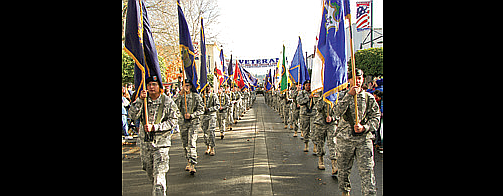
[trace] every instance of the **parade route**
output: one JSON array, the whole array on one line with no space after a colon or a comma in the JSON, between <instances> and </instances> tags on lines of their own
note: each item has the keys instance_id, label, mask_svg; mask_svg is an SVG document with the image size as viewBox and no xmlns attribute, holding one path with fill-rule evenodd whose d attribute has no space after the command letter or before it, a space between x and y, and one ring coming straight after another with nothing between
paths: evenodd
<instances>
[{"instance_id":1,"label":"parade route","mask_svg":"<svg viewBox=\"0 0 503 196\"><path fill-rule=\"evenodd\" d=\"M179 134L173 136L170 150L169 171L167 175L167 195L340 195L336 179L332 178L329 158L325 155L325 164L326 170L317 170L317 164L318 158L312 154L313 145L311 141L309 152L303 152L303 141L298 137L292 137L293 130L283 128L284 124L278 113L266 105L262 95L258 95L252 108L233 126L233 130L226 132L224 140L220 140L220 133L217 128L215 132L216 139L215 156L211 156L204 154L206 147L204 143L202 133L198 133L197 150L198 156L197 173L191 175L184 169L187 163L185 159ZM134 144L122 145L122 195L126 196L143 195L151 195L152 186L146 176L146 172L142 171L138 147ZM376 179L377 195L383 195L383 154L374 153L375 166L374 168ZM360 179L356 165L353 165L351 178L352 188L351 195L361 195Z\"/></svg>"}]
</instances>

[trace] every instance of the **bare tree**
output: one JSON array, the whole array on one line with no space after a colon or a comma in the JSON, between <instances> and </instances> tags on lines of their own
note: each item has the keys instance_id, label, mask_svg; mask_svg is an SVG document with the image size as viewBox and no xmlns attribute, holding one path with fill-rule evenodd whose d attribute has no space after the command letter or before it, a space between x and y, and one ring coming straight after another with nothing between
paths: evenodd
<instances>
[{"instance_id":1,"label":"bare tree","mask_svg":"<svg viewBox=\"0 0 503 196\"><path fill-rule=\"evenodd\" d=\"M180 58L178 26L178 13L176 0L145 0L150 24L159 55L165 59L170 64L169 62L178 62ZM181 6L183 11L191 33L192 42L199 42L200 38L199 34L200 28L200 18L204 17L205 33L207 42L216 42L219 32L213 30L214 26L219 23L220 14L217 2L216 0L180 0ZM124 43L124 31L127 9L127 4L128 0L123 0L123 13L122 40Z\"/></svg>"}]
</instances>

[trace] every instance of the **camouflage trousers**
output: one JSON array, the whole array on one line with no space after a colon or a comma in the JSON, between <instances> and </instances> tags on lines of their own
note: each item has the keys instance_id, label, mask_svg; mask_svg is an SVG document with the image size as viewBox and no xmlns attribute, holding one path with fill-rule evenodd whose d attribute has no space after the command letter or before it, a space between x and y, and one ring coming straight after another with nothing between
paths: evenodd
<instances>
[{"instance_id":1,"label":"camouflage trousers","mask_svg":"<svg viewBox=\"0 0 503 196\"><path fill-rule=\"evenodd\" d=\"M335 138L335 127L333 124L329 125L323 125L315 124L316 129L315 127L316 132L313 134L312 138L313 142L317 145L317 156L323 156L326 154L324 146L325 146L325 141L326 139L327 143L329 150L329 158L332 160L336 160L336 144L334 140Z\"/></svg>"},{"instance_id":2,"label":"camouflage trousers","mask_svg":"<svg viewBox=\"0 0 503 196\"><path fill-rule=\"evenodd\" d=\"M291 112L290 125L293 125L294 129L294 131L298 131L299 127L298 123L299 121L299 116L300 110L294 109L292 109Z\"/></svg>"},{"instance_id":3,"label":"camouflage trousers","mask_svg":"<svg viewBox=\"0 0 503 196\"><path fill-rule=\"evenodd\" d=\"M348 192L351 190L350 179L351 170L353 165L354 159L356 158L359 174L361 179L362 195L368 195L375 196L376 194L375 179L374 170L373 148L371 139L353 140L345 140L337 137L336 154L337 152L338 181L340 190Z\"/></svg>"},{"instance_id":4,"label":"camouflage trousers","mask_svg":"<svg viewBox=\"0 0 503 196\"><path fill-rule=\"evenodd\" d=\"M184 149L186 159L191 163L196 164L197 164L197 153L196 148L197 138L198 140L197 131L201 129L200 124L200 120L198 119L193 119L189 122L185 122L179 126L180 128L180 133L182 141L182 145ZM181 119L181 121L186 121L183 119Z\"/></svg>"},{"instance_id":5,"label":"camouflage trousers","mask_svg":"<svg viewBox=\"0 0 503 196\"><path fill-rule=\"evenodd\" d=\"M213 114L206 115L202 115L202 126L204 142L207 146L214 147L215 145L215 134L216 120L217 116L215 111Z\"/></svg>"},{"instance_id":6,"label":"camouflage trousers","mask_svg":"<svg viewBox=\"0 0 503 196\"><path fill-rule=\"evenodd\" d=\"M150 145L143 144L141 147L141 157L143 170L147 171L147 176L149 180L153 185L152 195L166 195L166 187L167 189L166 180L166 175L169 169L169 147L155 148Z\"/></svg>"},{"instance_id":7,"label":"camouflage trousers","mask_svg":"<svg viewBox=\"0 0 503 196\"><path fill-rule=\"evenodd\" d=\"M219 128L220 132L225 132L226 128L227 124L228 126L227 117L227 112L226 110L222 112L217 112L217 125Z\"/></svg>"},{"instance_id":8,"label":"camouflage trousers","mask_svg":"<svg viewBox=\"0 0 503 196\"><path fill-rule=\"evenodd\" d=\"M301 126L300 130L304 138L304 143L309 143L310 135L313 131L314 133L314 116L310 115L300 115L300 126Z\"/></svg>"},{"instance_id":9,"label":"camouflage trousers","mask_svg":"<svg viewBox=\"0 0 503 196\"><path fill-rule=\"evenodd\" d=\"M232 125L234 121L233 107L232 103L231 105L227 110L227 124L226 124L227 126Z\"/></svg>"},{"instance_id":10,"label":"camouflage trousers","mask_svg":"<svg viewBox=\"0 0 503 196\"><path fill-rule=\"evenodd\" d=\"M289 116L290 112L290 104L282 104L283 110L282 108L282 113L284 125L288 125L290 114Z\"/></svg>"}]
</instances>

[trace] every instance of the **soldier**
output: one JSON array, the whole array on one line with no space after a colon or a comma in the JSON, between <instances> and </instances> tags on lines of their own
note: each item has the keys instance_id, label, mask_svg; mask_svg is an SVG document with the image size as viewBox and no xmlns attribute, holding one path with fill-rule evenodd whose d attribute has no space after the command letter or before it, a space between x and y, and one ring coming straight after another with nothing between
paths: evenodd
<instances>
[{"instance_id":1,"label":"soldier","mask_svg":"<svg viewBox=\"0 0 503 196\"><path fill-rule=\"evenodd\" d=\"M313 97L320 97L318 95L314 95L314 96L311 94L310 84L311 84L310 80L306 80L303 85L304 85L304 90L302 90L298 93L297 98L297 102L300 106L300 117L301 131L301 135L304 139L305 146L304 151L304 152L308 152L309 146L309 142L311 130L313 130L314 116L315 112L313 112L315 103L313 101ZM317 148L313 148L313 153L315 153L316 149Z\"/></svg>"},{"instance_id":2,"label":"soldier","mask_svg":"<svg viewBox=\"0 0 503 196\"><path fill-rule=\"evenodd\" d=\"M334 141L335 133L335 125L334 120L332 116L334 112L333 111L331 105L323 100L324 99L320 99L316 102L315 106L317 111L315 118L315 132L313 136L317 149L317 155L319 158L318 165L318 169L323 170L325 169L323 157L326 153L325 152L325 140L327 140L329 149L329 158L331 159L332 171L332 176L336 177L335 175L337 171L336 163L336 156L335 149L336 145ZM321 91L318 91L319 95L321 97Z\"/></svg>"},{"instance_id":3,"label":"soldier","mask_svg":"<svg viewBox=\"0 0 503 196\"><path fill-rule=\"evenodd\" d=\"M369 93L362 90L361 86L364 81L362 70L356 68L355 72L356 78L353 79L351 73L348 74L348 80L351 85L350 89L341 93L342 98L335 108L335 112L334 116L338 123L338 127L336 131L336 146L339 188L343 195L349 195L351 188L349 177L353 165L353 161L356 159L360 177L361 177L362 195L376 195L375 178L373 168L374 168L372 140L374 136L370 133L376 130L379 124L380 111L374 97ZM358 118L359 122L355 122L355 111L354 96L357 95L358 107Z\"/></svg>"},{"instance_id":4,"label":"soldier","mask_svg":"<svg viewBox=\"0 0 503 196\"><path fill-rule=\"evenodd\" d=\"M129 118L134 120L141 119L141 126L139 126L139 138L142 167L147 173L148 179L153 183L152 195L166 195L166 174L169 169L169 150L171 143L172 130L177 126L178 122L179 111L172 99L162 93L162 86L156 75L146 79L147 89L140 92L139 98L133 102L129 110ZM145 124L144 99L147 98L147 102L148 124Z\"/></svg>"},{"instance_id":5,"label":"soldier","mask_svg":"<svg viewBox=\"0 0 503 196\"><path fill-rule=\"evenodd\" d=\"M217 113L217 123L221 134L220 135L221 139L225 138L224 137L224 133L226 129L226 125L228 109L230 105L230 99L228 95L224 92L224 88L220 86L218 94L218 98L220 103L220 105L219 109Z\"/></svg>"},{"instance_id":6,"label":"soldier","mask_svg":"<svg viewBox=\"0 0 503 196\"><path fill-rule=\"evenodd\" d=\"M232 125L234 122L233 107L233 103L232 103L234 95L232 91L230 86L226 88L226 95L228 96L229 100L229 104L227 112L227 123L229 130L232 130Z\"/></svg>"},{"instance_id":7,"label":"soldier","mask_svg":"<svg viewBox=\"0 0 503 196\"><path fill-rule=\"evenodd\" d=\"M204 112L203 100L195 91L195 89L189 79L186 79L180 95L174 100L181 114L181 118L185 120L178 120L179 124L181 137L186 159L187 159L188 163L184 170L191 172L192 176L196 171L195 166L197 163L197 154L196 147L197 137L197 133L201 128L200 121L201 123L200 117Z\"/></svg>"},{"instance_id":8,"label":"soldier","mask_svg":"<svg viewBox=\"0 0 503 196\"><path fill-rule=\"evenodd\" d=\"M298 82L294 84L296 84L296 87L293 91L292 89L291 98L293 99L292 106L291 125L293 125L294 133L293 137L297 137L297 132L299 129L299 124L298 126L300 108L300 104L297 103L297 96L299 91L301 91L301 84Z\"/></svg>"},{"instance_id":9,"label":"soldier","mask_svg":"<svg viewBox=\"0 0 503 196\"><path fill-rule=\"evenodd\" d=\"M205 154L209 154L211 156L215 156L215 131L217 114L216 114L220 107L219 99L215 93L211 92L211 88L208 87L204 89L205 92L203 98L203 103L205 104L204 109L204 113L202 116L202 126L204 141L207 147Z\"/></svg>"}]
</instances>

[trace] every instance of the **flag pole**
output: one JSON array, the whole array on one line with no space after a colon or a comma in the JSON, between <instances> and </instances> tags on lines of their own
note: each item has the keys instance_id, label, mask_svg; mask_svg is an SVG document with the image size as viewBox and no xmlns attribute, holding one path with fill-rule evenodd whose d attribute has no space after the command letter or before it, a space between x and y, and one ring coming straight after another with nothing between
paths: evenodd
<instances>
[{"instance_id":1,"label":"flag pole","mask_svg":"<svg viewBox=\"0 0 503 196\"><path fill-rule=\"evenodd\" d=\"M351 14L348 14L349 24L350 40L351 63L352 71L353 84L356 85L356 81L355 64L355 59L353 46L352 31ZM358 110L357 95L354 96L355 110L355 122L356 124L359 123L358 114Z\"/></svg>"},{"instance_id":2,"label":"flag pole","mask_svg":"<svg viewBox=\"0 0 503 196\"><path fill-rule=\"evenodd\" d=\"M139 33L138 33L140 38L140 42L143 54L144 65L146 65L146 57L144 49L143 40L143 29L144 31L143 22L143 8L142 1L139 1L140 9L141 21L141 29ZM145 97L143 101L144 101L144 109L145 125L148 125L148 118L147 101L147 97ZM143 90L146 90L146 86L145 81L146 73L144 69L142 75L143 75L142 80L143 86ZM150 68L146 67L144 68L148 69ZM150 131L151 130L147 131L150 132Z\"/></svg>"}]
</instances>

